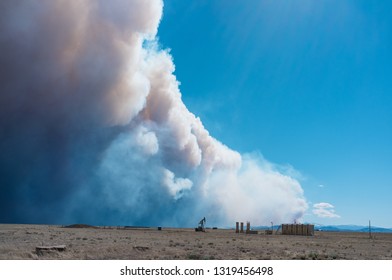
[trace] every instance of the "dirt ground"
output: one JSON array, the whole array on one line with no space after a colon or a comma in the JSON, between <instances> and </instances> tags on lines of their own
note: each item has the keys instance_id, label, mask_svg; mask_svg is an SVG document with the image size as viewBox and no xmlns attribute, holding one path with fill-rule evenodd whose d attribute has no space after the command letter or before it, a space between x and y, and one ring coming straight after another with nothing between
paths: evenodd
<instances>
[{"instance_id":1,"label":"dirt ground","mask_svg":"<svg viewBox=\"0 0 392 280\"><path fill-rule=\"evenodd\" d=\"M373 233L373 238L369 238L369 233L333 232L315 232L315 236L302 236L266 235L261 230L258 235L236 234L234 230L220 229L207 229L205 233L201 232L196 232L192 229L182 229L164 228L160 231L155 228L136 229L112 228L66 228L61 226L45 225L20 225L0 224L0 259L12 260L21 259L109 259L113 260L124 259L220 259L224 260L259 259L285 260L296 259L328 259L371 260L392 259L392 234ZM67 248L63 251L50 250L46 251L36 251L37 246L55 246L64 244Z\"/></svg>"}]
</instances>

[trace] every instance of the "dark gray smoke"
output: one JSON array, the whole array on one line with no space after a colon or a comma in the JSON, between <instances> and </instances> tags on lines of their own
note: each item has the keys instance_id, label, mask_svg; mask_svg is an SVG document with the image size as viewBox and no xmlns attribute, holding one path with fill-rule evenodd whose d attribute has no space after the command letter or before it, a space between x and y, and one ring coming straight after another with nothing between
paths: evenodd
<instances>
[{"instance_id":1,"label":"dark gray smoke","mask_svg":"<svg viewBox=\"0 0 392 280\"><path fill-rule=\"evenodd\" d=\"M231 223L235 220L251 220L255 223L265 223L271 221L287 221L300 218L307 207L300 184L294 179L276 171L275 167L258 156L241 155L231 150L209 135L199 119L189 112L182 101L174 71L174 65L170 54L153 46L164 3L159 0L72 1L60 0L43 0L17 1L5 0L0 2L0 223L71 223L161 225L194 225L200 217L206 216L211 223L222 224Z\"/></svg>"}]
</instances>

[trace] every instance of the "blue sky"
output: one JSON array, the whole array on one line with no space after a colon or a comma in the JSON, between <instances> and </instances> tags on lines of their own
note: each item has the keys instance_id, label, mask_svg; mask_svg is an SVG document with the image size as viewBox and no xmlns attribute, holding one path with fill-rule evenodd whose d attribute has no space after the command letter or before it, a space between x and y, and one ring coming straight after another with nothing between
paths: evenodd
<instances>
[{"instance_id":1,"label":"blue sky","mask_svg":"<svg viewBox=\"0 0 392 280\"><path fill-rule=\"evenodd\" d=\"M392 1L317 1L307 0L289 1L255 0L242 1L238 0L226 1L211 0L199 1L165 0L164 15L158 31L159 40L162 47L171 49L184 102L192 113L200 117L211 134L229 147L242 153L259 152L268 160L278 164L291 166L301 173L300 180L310 207L303 220L323 224L367 224L370 219L374 225L392 227L392 171L392 52ZM332 205L326 210L340 216L327 218L315 214L313 205L324 202Z\"/></svg>"}]
</instances>

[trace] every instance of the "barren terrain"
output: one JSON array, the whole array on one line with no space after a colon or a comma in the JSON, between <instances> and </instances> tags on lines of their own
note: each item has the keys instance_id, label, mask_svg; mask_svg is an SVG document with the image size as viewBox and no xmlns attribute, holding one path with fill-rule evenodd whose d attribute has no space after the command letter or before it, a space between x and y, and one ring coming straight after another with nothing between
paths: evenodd
<instances>
[{"instance_id":1,"label":"barren terrain","mask_svg":"<svg viewBox=\"0 0 392 280\"><path fill-rule=\"evenodd\" d=\"M205 232L196 232L192 229L163 228L161 231L156 228L114 228L74 227L68 228L60 226L46 225L20 225L0 224L0 259L14 260L19 259L162 259L235 259L270 259L275 260L282 259L286 260L295 259L360 259L364 260L375 259L392 259L392 234L374 233L371 239L368 233L338 232L315 232L315 236L308 237L304 236L266 235L261 230L258 235L250 234L236 234L234 230L222 229L209 229ZM63 251L54 250L37 251L35 247L44 246L57 246L64 244L67 248Z\"/></svg>"}]
</instances>

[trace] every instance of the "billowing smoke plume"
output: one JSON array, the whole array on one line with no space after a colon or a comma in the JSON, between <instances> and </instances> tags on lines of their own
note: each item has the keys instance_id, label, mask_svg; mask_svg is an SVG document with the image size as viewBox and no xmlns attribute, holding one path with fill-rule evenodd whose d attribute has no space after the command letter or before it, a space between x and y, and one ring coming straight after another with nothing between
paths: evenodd
<instances>
[{"instance_id":1,"label":"billowing smoke plume","mask_svg":"<svg viewBox=\"0 0 392 280\"><path fill-rule=\"evenodd\" d=\"M230 149L209 135L199 118L190 112L182 102L172 58L168 52L157 48L154 42L163 8L162 0L82 0L78 1L56 0L37 0L23 1L3 0L0 7L0 222L51 223L65 223L78 222L104 224L168 225L193 226L204 215L211 224L220 225L249 220L254 224L289 221L300 218L307 207L300 185L296 180L277 171L275 167L258 156L242 155Z\"/></svg>"}]
</instances>

